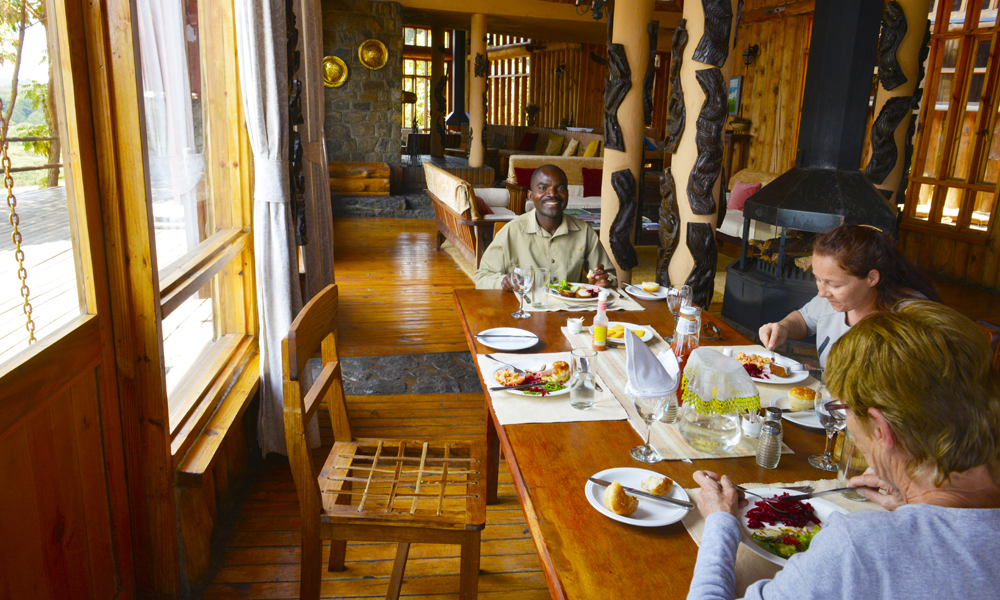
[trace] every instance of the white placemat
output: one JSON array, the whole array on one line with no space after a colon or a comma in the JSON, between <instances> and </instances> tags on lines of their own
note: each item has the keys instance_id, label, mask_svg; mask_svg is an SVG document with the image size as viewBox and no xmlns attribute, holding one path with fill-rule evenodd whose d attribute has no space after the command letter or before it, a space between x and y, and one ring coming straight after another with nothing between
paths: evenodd
<instances>
[{"instance_id":1,"label":"white placemat","mask_svg":"<svg viewBox=\"0 0 1000 600\"><path fill-rule=\"evenodd\" d=\"M737 553L735 569L736 581L736 597L744 597L748 586L762 579L772 579L782 567L766 560L750 551L741 540ZM858 502L847 499L838 493L821 497L852 513L870 510L885 511L881 507L871 502ZM812 485L817 492L840 486L836 479L814 481L802 481L789 484L763 484L753 483L740 485L748 489L766 488L782 488L788 486ZM696 544L700 546L705 522L699 510L690 510L682 522ZM696 503L700 488L686 490L692 501ZM757 499L748 495L751 502Z\"/></svg>"},{"instance_id":2,"label":"white placemat","mask_svg":"<svg viewBox=\"0 0 1000 600\"><path fill-rule=\"evenodd\" d=\"M501 425L532 423L578 422L587 421L624 420L629 416L599 375L597 381L605 391L595 393L595 402L593 408L586 410L575 409L570 405L570 393L557 396L521 396L504 391L488 392L492 398L494 411ZM560 360L572 364L570 352L528 355L494 353L490 354L503 361L530 359L548 365ZM477 355L479 366L488 387L498 386L491 376L496 369L504 367L483 355Z\"/></svg>"},{"instance_id":3,"label":"white placemat","mask_svg":"<svg viewBox=\"0 0 1000 600\"><path fill-rule=\"evenodd\" d=\"M554 312L558 311L575 312L597 312L597 302L584 303L565 301L549 293L548 298L548 308L541 309L532 307L525 301L525 309L530 312ZM608 312L617 311L641 311L646 310L627 294L620 290L608 288L614 302L606 308Z\"/></svg>"}]
</instances>

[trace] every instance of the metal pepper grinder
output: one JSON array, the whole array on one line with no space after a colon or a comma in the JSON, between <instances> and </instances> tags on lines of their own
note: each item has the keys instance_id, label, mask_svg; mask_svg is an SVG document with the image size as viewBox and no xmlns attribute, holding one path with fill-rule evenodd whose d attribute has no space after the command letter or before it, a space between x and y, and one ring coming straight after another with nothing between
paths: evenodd
<instances>
[{"instance_id":1,"label":"metal pepper grinder","mask_svg":"<svg viewBox=\"0 0 1000 600\"><path fill-rule=\"evenodd\" d=\"M768 407L766 411L765 421L761 428L761 432L757 442L756 461L759 466L769 469L777 468L781 455L783 430L781 423L781 410L775 407Z\"/></svg>"}]
</instances>

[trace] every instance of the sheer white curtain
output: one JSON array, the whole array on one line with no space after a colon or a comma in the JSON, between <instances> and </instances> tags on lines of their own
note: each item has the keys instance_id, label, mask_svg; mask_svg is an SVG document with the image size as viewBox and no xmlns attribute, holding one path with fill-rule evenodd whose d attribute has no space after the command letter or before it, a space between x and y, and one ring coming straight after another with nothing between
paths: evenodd
<instances>
[{"instance_id":1,"label":"sheer white curtain","mask_svg":"<svg viewBox=\"0 0 1000 600\"><path fill-rule=\"evenodd\" d=\"M198 226L196 186L204 174L203 155L197 152L186 46L184 16L181 0L137 0L137 9L140 52L152 199L155 203L171 199L182 207L187 249L192 250L200 241ZM156 214L164 211L153 209Z\"/></svg>"},{"instance_id":2,"label":"sheer white curtain","mask_svg":"<svg viewBox=\"0 0 1000 600\"><path fill-rule=\"evenodd\" d=\"M259 438L263 453L287 454L283 421L281 350L281 341L287 334L292 320L302 306L289 187L286 40L285 0L236 0L235 5L236 35L241 87L247 128L254 159L254 232L261 374L261 402L258 422ZM310 443L314 446L319 444L318 426L315 417L309 424ZM303 389L308 389L308 382L303 382Z\"/></svg>"}]
</instances>

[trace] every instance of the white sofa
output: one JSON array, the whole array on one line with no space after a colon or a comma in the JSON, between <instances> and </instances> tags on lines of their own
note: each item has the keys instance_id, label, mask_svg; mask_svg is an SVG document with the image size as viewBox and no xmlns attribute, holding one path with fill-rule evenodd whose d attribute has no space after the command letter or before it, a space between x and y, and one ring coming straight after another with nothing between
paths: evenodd
<instances>
[{"instance_id":1,"label":"white sofa","mask_svg":"<svg viewBox=\"0 0 1000 600\"><path fill-rule=\"evenodd\" d=\"M734 186L738 181L745 183L761 183L762 187L774 180L780 174L769 172L744 169L734 174L728 181L728 188L726 196L728 201ZM737 210L727 210L723 222L718 225L717 231L725 236L741 240L745 223L743 211ZM751 220L752 229L749 236L750 239L765 240L774 238L779 235L777 227Z\"/></svg>"}]
</instances>

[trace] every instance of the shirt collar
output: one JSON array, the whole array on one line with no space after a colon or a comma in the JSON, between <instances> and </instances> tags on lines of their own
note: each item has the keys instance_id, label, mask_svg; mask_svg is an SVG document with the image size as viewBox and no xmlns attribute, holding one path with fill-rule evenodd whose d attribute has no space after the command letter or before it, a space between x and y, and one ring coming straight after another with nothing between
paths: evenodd
<instances>
[{"instance_id":1,"label":"shirt collar","mask_svg":"<svg viewBox=\"0 0 1000 600\"><path fill-rule=\"evenodd\" d=\"M524 232L534 234L550 237L557 237L561 235L565 235L570 232L579 230L578 224L570 220L569 215L564 214L562 221L556 230L554 234L550 235L544 228L540 226L534 214L529 220Z\"/></svg>"}]
</instances>

